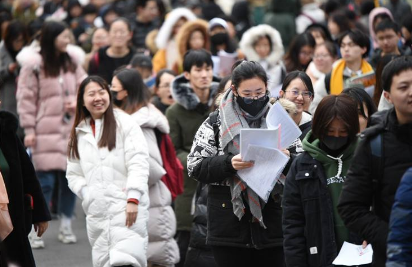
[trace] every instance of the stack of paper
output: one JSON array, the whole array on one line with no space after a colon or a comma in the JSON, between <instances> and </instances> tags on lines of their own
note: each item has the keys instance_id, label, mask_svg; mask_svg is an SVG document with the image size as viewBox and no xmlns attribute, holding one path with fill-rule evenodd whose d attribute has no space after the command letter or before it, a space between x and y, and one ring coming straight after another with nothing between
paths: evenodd
<instances>
[{"instance_id":1,"label":"stack of paper","mask_svg":"<svg viewBox=\"0 0 412 267\"><path fill-rule=\"evenodd\" d=\"M365 248L363 249L361 245L356 245L346 242L345 241L337 257L333 262L334 265L355 266L367 264L369 264L372 262L373 252L372 246L370 244Z\"/></svg>"},{"instance_id":2,"label":"stack of paper","mask_svg":"<svg viewBox=\"0 0 412 267\"><path fill-rule=\"evenodd\" d=\"M246 153L242 160L245 161L254 161L254 167L249 168L238 171L238 174L241 178L260 198L266 202L268 199L272 190L280 176L289 159L283 152L277 149L255 145L249 145Z\"/></svg>"},{"instance_id":3,"label":"stack of paper","mask_svg":"<svg viewBox=\"0 0 412 267\"><path fill-rule=\"evenodd\" d=\"M280 104L276 103L270 110L266 119L268 129L241 129L240 138L240 153L243 161L254 161L254 166L250 168L238 171L239 177L254 191L258 194L260 198L266 202L269 196L280 176L289 159L280 149L284 149L290 146L301 134L300 129Z\"/></svg>"}]
</instances>

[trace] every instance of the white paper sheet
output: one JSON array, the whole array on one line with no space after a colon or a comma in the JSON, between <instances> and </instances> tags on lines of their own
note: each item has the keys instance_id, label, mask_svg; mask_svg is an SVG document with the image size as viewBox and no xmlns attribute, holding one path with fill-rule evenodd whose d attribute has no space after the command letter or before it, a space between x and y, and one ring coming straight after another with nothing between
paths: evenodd
<instances>
[{"instance_id":1,"label":"white paper sheet","mask_svg":"<svg viewBox=\"0 0 412 267\"><path fill-rule=\"evenodd\" d=\"M245 155L249 145L257 145L270 148L279 148L279 140L280 136L277 128L271 130L267 129L254 129L248 128L246 129L241 129L240 136L240 152L243 161L243 155Z\"/></svg>"},{"instance_id":2,"label":"white paper sheet","mask_svg":"<svg viewBox=\"0 0 412 267\"><path fill-rule=\"evenodd\" d=\"M270 109L266 118L268 129L276 129L280 126L280 148L285 149L291 145L301 134L302 132L286 111L278 101Z\"/></svg>"},{"instance_id":3,"label":"white paper sheet","mask_svg":"<svg viewBox=\"0 0 412 267\"><path fill-rule=\"evenodd\" d=\"M238 171L239 177L263 200L267 202L269 196L281 174L289 159L283 152L277 149L254 145L249 145L246 153L242 160L245 161L254 161L254 165L253 167Z\"/></svg>"},{"instance_id":4,"label":"white paper sheet","mask_svg":"<svg viewBox=\"0 0 412 267\"><path fill-rule=\"evenodd\" d=\"M372 262L373 250L371 245L369 244L364 250L361 245L356 245L346 242L345 241L340 251L338 256L333 262L334 265L355 266L359 265L368 264Z\"/></svg>"}]
</instances>

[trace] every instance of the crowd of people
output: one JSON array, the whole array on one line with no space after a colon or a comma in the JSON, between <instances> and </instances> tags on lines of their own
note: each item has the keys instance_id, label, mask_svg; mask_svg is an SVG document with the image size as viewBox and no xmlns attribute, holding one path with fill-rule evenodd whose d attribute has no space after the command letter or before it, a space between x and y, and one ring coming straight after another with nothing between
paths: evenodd
<instances>
[{"instance_id":1,"label":"crowd of people","mask_svg":"<svg viewBox=\"0 0 412 267\"><path fill-rule=\"evenodd\" d=\"M58 240L65 244L77 244L76 234L72 229L76 200L80 200L85 216L93 266L207 267L256 266L331 266L345 241L364 247L371 243L374 252L372 266L412 266L411 192L412 188L412 16L410 0L240 0L236 1L190 0L4 0L0 4L0 266L35 266L32 249L48 249L42 237L52 219L60 221ZM238 171L254 168L255 162L242 160L239 135L242 129L266 129L268 112L276 101L283 107L302 133L290 146L281 151L289 159L268 199L264 200L238 175Z\"/></svg>"}]
</instances>

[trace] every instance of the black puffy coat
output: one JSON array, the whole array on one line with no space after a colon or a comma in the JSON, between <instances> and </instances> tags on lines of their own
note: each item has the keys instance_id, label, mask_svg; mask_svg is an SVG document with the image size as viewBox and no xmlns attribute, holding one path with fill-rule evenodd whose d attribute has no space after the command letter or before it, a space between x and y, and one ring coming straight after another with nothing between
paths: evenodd
<instances>
[{"instance_id":1,"label":"black puffy coat","mask_svg":"<svg viewBox=\"0 0 412 267\"><path fill-rule=\"evenodd\" d=\"M185 263L184 267L217 267L213 254L210 247L206 244L207 228L207 207L208 185L203 184L199 183L196 193L195 208L193 219L193 224L190 237L190 241L188 251L186 257Z\"/></svg>"},{"instance_id":2,"label":"black puffy coat","mask_svg":"<svg viewBox=\"0 0 412 267\"><path fill-rule=\"evenodd\" d=\"M385 266L386 260L386 245L388 233L388 223L395 194L402 176L408 168L412 167L412 124L398 125L395 110L391 109L379 124L364 131L361 135L359 144L354 156L352 164L348 171L338 207L338 210L348 229L356 233L373 246L374 252L373 266ZM380 133L382 136L382 155L380 164L377 165L371 150L371 140ZM369 207L373 206L373 212Z\"/></svg>"},{"instance_id":3,"label":"black puffy coat","mask_svg":"<svg viewBox=\"0 0 412 267\"><path fill-rule=\"evenodd\" d=\"M3 261L5 256L10 262L14 262L21 266L28 267L35 266L35 264L28 238L33 223L42 222L51 220L50 214L47 206L38 180L33 166L24 148L16 134L18 123L17 118L11 113L4 111L0 111L0 147L6 159L9 166L9 173L8 178L4 177L6 188L9 198L9 203L8 207L14 229L6 239L1 244L1 256ZM31 195L33 199L33 209L31 209L30 200L27 195Z\"/></svg>"}]
</instances>

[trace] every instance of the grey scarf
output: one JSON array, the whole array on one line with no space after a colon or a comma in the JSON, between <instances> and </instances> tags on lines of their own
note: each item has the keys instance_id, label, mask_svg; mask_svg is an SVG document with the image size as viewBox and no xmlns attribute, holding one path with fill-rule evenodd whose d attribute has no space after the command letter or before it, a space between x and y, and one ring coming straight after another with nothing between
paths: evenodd
<instances>
[{"instance_id":1,"label":"grey scarf","mask_svg":"<svg viewBox=\"0 0 412 267\"><path fill-rule=\"evenodd\" d=\"M233 91L229 90L224 94L219 107L219 111L221 120L220 133L221 133L220 142L225 153L230 153L235 155L239 154L240 148L240 130L243 128L267 128L265 118L271 105L269 103L255 116L250 115L241 109L237 103ZM245 213L245 208L241 194L245 190L248 203L251 213L256 221L258 221L262 227L266 228L263 222L262 210L264 203L252 189L250 189L237 175L229 179L234 214L241 220L241 219Z\"/></svg>"}]
</instances>

